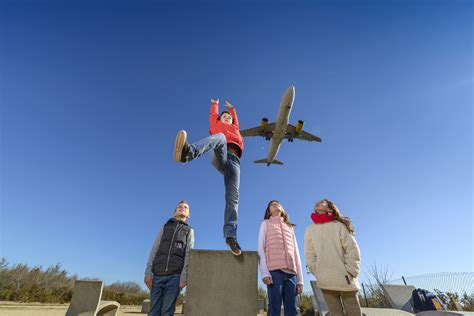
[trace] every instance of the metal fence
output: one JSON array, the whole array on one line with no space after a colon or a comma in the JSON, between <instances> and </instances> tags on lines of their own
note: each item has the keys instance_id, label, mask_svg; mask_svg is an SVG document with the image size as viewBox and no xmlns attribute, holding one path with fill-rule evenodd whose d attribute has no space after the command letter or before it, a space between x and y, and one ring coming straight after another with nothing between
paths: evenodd
<instances>
[{"instance_id":1,"label":"metal fence","mask_svg":"<svg viewBox=\"0 0 474 316\"><path fill-rule=\"evenodd\" d=\"M405 284L404 279L407 285L412 285L417 288L421 288L432 291L437 289L443 292L450 292L462 295L466 294L470 296L474 296L474 272L442 272L440 273L428 274L416 276L403 276L402 278L391 281L390 284Z\"/></svg>"}]
</instances>

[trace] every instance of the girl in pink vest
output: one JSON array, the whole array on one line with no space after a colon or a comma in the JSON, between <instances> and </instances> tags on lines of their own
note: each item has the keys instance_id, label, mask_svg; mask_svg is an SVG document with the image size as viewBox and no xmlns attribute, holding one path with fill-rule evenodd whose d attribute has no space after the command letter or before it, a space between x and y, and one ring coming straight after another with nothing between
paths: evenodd
<instances>
[{"instance_id":1,"label":"girl in pink vest","mask_svg":"<svg viewBox=\"0 0 474 316\"><path fill-rule=\"evenodd\" d=\"M282 301L284 306L284 316L290 316L297 315L297 295L302 293L303 285L303 279L300 256L294 230L294 225L290 222L286 212L278 201L270 201L265 212L264 220L260 226L258 246L259 262L263 283L267 285L267 289L269 302L268 309L268 316L280 316Z\"/></svg>"}]
</instances>

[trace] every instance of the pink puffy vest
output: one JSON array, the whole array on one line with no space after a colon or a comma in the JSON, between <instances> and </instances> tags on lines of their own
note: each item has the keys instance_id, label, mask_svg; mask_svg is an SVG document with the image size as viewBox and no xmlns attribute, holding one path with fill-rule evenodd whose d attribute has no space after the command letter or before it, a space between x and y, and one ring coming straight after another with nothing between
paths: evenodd
<instances>
[{"instance_id":1,"label":"pink puffy vest","mask_svg":"<svg viewBox=\"0 0 474 316\"><path fill-rule=\"evenodd\" d=\"M284 222L282 217L270 217L270 219L265 220L266 224L266 242L265 247L266 261L269 272L270 271L281 269L287 269L297 273L297 270L295 254L294 233L293 228L289 226Z\"/></svg>"}]
</instances>

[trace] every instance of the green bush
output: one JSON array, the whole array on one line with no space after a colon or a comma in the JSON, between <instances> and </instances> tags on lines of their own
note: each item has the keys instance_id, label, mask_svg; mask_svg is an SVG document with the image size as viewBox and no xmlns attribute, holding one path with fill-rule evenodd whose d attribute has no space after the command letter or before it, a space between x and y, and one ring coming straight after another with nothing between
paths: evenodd
<instances>
[{"instance_id":1,"label":"green bush","mask_svg":"<svg viewBox=\"0 0 474 316\"><path fill-rule=\"evenodd\" d=\"M0 300L5 301L28 302L53 303L67 303L71 300L74 283L77 278L76 274L69 277L67 271L63 270L59 263L44 270L42 267L35 267L31 268L24 264L18 264L10 267L5 258L0 259ZM149 296L136 282L116 282L112 284L104 286L102 299L107 300L114 300L124 305L141 305L142 301Z\"/></svg>"},{"instance_id":2,"label":"green bush","mask_svg":"<svg viewBox=\"0 0 474 316\"><path fill-rule=\"evenodd\" d=\"M311 298L311 295L303 293L299 296L298 302L298 306L300 311L299 314L303 316L310 316L314 315L314 310Z\"/></svg>"}]
</instances>

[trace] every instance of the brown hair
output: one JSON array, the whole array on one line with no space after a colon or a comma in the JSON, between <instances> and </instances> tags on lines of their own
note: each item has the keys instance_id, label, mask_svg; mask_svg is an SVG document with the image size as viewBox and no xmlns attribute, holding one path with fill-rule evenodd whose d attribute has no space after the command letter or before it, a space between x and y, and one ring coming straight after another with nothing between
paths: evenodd
<instances>
[{"instance_id":1,"label":"brown hair","mask_svg":"<svg viewBox=\"0 0 474 316\"><path fill-rule=\"evenodd\" d=\"M271 215L270 207L271 203L275 202L279 204L282 210L281 215L282 218L283 216L283 220L288 226L292 227L296 225L292 223L291 223L289 219L289 217L287 213L279 201L275 200L271 200L268 204L268 205L265 211L264 220L267 219L269 219Z\"/></svg>"},{"instance_id":2,"label":"brown hair","mask_svg":"<svg viewBox=\"0 0 474 316\"><path fill-rule=\"evenodd\" d=\"M354 227L350 218L346 217L343 216L335 204L331 201L327 199L323 199L323 201L326 201L331 212L335 216L336 220L344 224L349 232L354 236L355 232Z\"/></svg>"}]
</instances>

